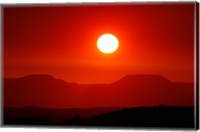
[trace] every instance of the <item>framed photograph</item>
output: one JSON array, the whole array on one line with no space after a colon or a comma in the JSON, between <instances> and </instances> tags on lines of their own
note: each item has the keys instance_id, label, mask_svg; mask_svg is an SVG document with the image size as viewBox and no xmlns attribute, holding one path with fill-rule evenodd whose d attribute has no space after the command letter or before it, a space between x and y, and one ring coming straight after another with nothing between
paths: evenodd
<instances>
[{"instance_id":1,"label":"framed photograph","mask_svg":"<svg viewBox=\"0 0 200 132\"><path fill-rule=\"evenodd\" d=\"M132 2L130 3L113 3L55 4L9 5L2 5L2 77L2 114L3 126L38 127L95 128L128 129L180 129L197 130L199 127L198 123L199 119L199 50L199 5L195 2Z\"/></svg>"}]
</instances>

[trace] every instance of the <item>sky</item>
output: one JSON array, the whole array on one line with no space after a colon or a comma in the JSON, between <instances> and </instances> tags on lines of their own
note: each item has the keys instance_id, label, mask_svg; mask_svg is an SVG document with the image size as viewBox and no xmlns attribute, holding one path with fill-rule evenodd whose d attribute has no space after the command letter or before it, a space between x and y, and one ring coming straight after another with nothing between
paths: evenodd
<instances>
[{"instance_id":1,"label":"sky","mask_svg":"<svg viewBox=\"0 0 200 132\"><path fill-rule=\"evenodd\" d=\"M3 22L4 26L3 33L3 77L18 77L25 76L29 74L49 74L57 78L63 79L68 82L87 83L110 83L120 79L128 74L159 74L173 81L194 82L194 3L188 3L148 4L136 4L131 4L83 5L68 5L34 6L12 6L4 7L3 12ZM119 47L117 51L111 54L104 54L97 49L97 40L103 33L111 33L117 37L119 41Z\"/></svg>"}]
</instances>

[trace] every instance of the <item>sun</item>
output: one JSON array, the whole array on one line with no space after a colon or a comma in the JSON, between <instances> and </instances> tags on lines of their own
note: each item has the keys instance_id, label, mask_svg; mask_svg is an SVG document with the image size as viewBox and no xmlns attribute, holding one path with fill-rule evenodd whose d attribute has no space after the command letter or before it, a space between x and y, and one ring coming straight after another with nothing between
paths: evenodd
<instances>
[{"instance_id":1,"label":"sun","mask_svg":"<svg viewBox=\"0 0 200 132\"><path fill-rule=\"evenodd\" d=\"M118 48L119 44L118 40L114 35L107 33L102 35L98 38L97 43L97 48L102 52L106 54L109 54L115 52Z\"/></svg>"}]
</instances>

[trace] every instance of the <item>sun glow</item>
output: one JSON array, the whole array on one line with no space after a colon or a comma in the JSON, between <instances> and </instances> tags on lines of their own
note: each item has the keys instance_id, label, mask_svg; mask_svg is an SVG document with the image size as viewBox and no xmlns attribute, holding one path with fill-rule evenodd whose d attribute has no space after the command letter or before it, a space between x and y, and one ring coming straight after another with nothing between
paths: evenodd
<instances>
[{"instance_id":1,"label":"sun glow","mask_svg":"<svg viewBox=\"0 0 200 132\"><path fill-rule=\"evenodd\" d=\"M109 54L115 52L118 48L119 44L118 40L114 35L110 34L106 33L108 34L104 34L98 38L97 42L97 46L100 51L106 54Z\"/></svg>"}]
</instances>

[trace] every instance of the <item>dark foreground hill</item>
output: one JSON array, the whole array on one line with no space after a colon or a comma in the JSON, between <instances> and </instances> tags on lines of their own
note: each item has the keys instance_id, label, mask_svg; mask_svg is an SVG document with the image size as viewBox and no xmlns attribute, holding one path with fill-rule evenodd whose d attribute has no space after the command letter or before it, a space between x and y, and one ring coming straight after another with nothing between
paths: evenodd
<instances>
[{"instance_id":1,"label":"dark foreground hill","mask_svg":"<svg viewBox=\"0 0 200 132\"><path fill-rule=\"evenodd\" d=\"M162 106L158 107L147 107L129 108L125 108L121 110L115 111L108 113L91 117L87 119L78 121L80 125L96 126L100 126L123 127L135 127L142 128L146 127L155 128L167 128L165 129L174 128L195 128L194 113L194 109L191 107L169 107ZM68 124L68 120L64 123Z\"/></svg>"},{"instance_id":2,"label":"dark foreground hill","mask_svg":"<svg viewBox=\"0 0 200 132\"><path fill-rule=\"evenodd\" d=\"M5 109L4 120L4 125L14 125L12 126L21 125L27 125L36 126L40 125L45 126L71 126L94 127L111 127L115 128L119 127L132 128L150 128L173 129L171 128L181 129L186 128L191 129L195 129L195 115L193 107L174 107L158 106L156 107L148 107L126 108L117 109L115 108L104 108L82 109L44 109L31 107L25 108L9 108ZM81 116L85 113L90 113L90 112L94 113L87 116ZM60 116L65 118L60 121L59 122Z\"/></svg>"},{"instance_id":3,"label":"dark foreground hill","mask_svg":"<svg viewBox=\"0 0 200 132\"><path fill-rule=\"evenodd\" d=\"M128 75L110 84L94 84L82 85L75 83L70 83L63 80L57 79L49 75L36 75L30 75L20 78L6 78L3 83L4 106L7 107L19 107L34 106L38 107L59 108L82 108L105 107L111 107L115 106L120 107L127 107L150 106L156 106L160 105L173 106L194 106L194 84L190 83L176 83L172 82L164 77L160 75Z\"/></svg>"},{"instance_id":4,"label":"dark foreground hill","mask_svg":"<svg viewBox=\"0 0 200 132\"><path fill-rule=\"evenodd\" d=\"M79 116L82 118L87 118L96 115L98 115L114 111L114 110L118 110L121 109L117 107L99 108L73 108L61 109L45 108L33 107L29 106L29 107L18 108L14 108L10 107L4 108L4 110L5 124L8 120L8 122L13 121L17 124L23 124L23 120L25 124L30 124L28 123L33 121L32 120L40 119L40 120L48 122L47 124L63 124L64 120L66 120L74 117L75 116ZM16 118L16 122L14 121ZM35 122L36 124L38 123L36 122ZM38 122L39 124L41 123L39 122ZM21 120L22 122L20 122Z\"/></svg>"}]
</instances>

